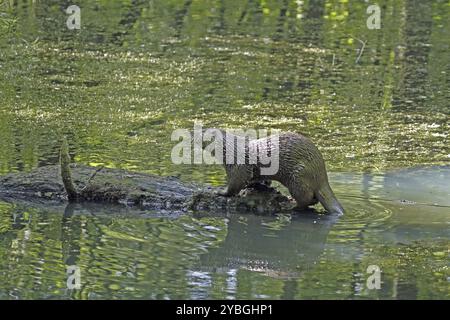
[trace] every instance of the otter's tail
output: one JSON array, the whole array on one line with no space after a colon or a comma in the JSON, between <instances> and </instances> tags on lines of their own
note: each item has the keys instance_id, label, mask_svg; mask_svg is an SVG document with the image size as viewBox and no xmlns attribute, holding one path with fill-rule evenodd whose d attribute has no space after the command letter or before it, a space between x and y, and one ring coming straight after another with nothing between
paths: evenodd
<instances>
[{"instance_id":1,"label":"otter's tail","mask_svg":"<svg viewBox=\"0 0 450 320\"><path fill-rule=\"evenodd\" d=\"M327 183L319 189L315 194L316 197L326 210L330 213L336 213L340 215L344 214L344 209L335 196L328 183Z\"/></svg>"}]
</instances>

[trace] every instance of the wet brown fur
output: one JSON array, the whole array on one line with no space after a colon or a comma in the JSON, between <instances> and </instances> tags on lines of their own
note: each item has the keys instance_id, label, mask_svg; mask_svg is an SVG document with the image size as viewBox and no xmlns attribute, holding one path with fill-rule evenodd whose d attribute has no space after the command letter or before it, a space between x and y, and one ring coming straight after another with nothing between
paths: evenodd
<instances>
[{"instance_id":1,"label":"wet brown fur","mask_svg":"<svg viewBox=\"0 0 450 320\"><path fill-rule=\"evenodd\" d=\"M233 196L239 193L243 189L252 184L269 180L277 181L287 187L290 193L297 203L297 206L302 209L320 202L328 212L343 214L344 210L336 198L329 184L325 164L321 153L311 140L301 134L293 133L283 133L278 135L279 139L278 150L279 148L279 169L277 173L273 175L262 175L260 170L263 165L259 163L253 164L248 164L249 154L249 150L257 150L253 148L256 146L261 150L268 151L273 155L277 148L276 144L272 143L271 137L264 138L247 141L248 143L245 148L246 164L226 164L224 154L224 160L228 183L225 191L220 193L225 196ZM223 136L223 140L224 152L227 144L235 142L236 136L228 132L220 130Z\"/></svg>"}]
</instances>

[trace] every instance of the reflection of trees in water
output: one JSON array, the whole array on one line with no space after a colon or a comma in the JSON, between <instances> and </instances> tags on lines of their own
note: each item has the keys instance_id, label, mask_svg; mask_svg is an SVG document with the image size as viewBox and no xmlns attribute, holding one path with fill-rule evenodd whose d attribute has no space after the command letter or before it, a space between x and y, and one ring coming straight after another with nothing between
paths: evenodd
<instances>
[{"instance_id":1,"label":"reflection of trees in water","mask_svg":"<svg viewBox=\"0 0 450 320\"><path fill-rule=\"evenodd\" d=\"M124 8L122 17L118 24L125 30L122 30L112 34L113 39L118 42L119 45L122 44L123 38L128 35L130 30L132 29L136 22L140 17L143 10L143 7L148 6L149 2L144 0L132 0L130 4L126 8Z\"/></svg>"},{"instance_id":2,"label":"reflection of trees in water","mask_svg":"<svg viewBox=\"0 0 450 320\"><path fill-rule=\"evenodd\" d=\"M115 218L109 215L107 209L88 214L92 209L77 205L68 207L63 215L31 209L32 222L27 224L23 231L17 231L18 238L6 240L15 242L18 250L4 251L12 245L3 242L0 251L0 270L11 270L7 278L1 282L0 292L14 291L17 296L22 298L41 297L104 298L112 297L145 298L189 298L186 276L187 271L197 260L200 254L219 244L226 228L222 219L195 219L185 216L177 219L153 218ZM66 268L70 265L75 265L81 268L81 290L73 291L66 289Z\"/></svg>"},{"instance_id":3,"label":"reflection of trees in water","mask_svg":"<svg viewBox=\"0 0 450 320\"><path fill-rule=\"evenodd\" d=\"M84 290L88 292L96 293L95 297L122 295L133 297L154 298L161 299L166 297L175 298L187 298L186 270L197 260L199 254L203 252L220 241L220 232L221 225L220 220L207 222L186 217L182 217L175 220L147 219L143 220L133 219L123 223L117 220L101 219L97 222L96 228L90 228L82 238L84 243L83 247L88 250L89 254L81 253L79 257L81 265L88 270L84 281L88 282ZM209 222L217 223L218 231L204 228ZM131 292L127 292L127 288L133 288ZM86 223L92 224L91 218Z\"/></svg>"},{"instance_id":4,"label":"reflection of trees in water","mask_svg":"<svg viewBox=\"0 0 450 320\"><path fill-rule=\"evenodd\" d=\"M175 13L175 17L174 21L175 29L177 33L178 37L180 35L182 28L183 30L184 20L185 20L187 15L188 15L189 9L192 3L192 0L185 0L183 4L181 9L178 9Z\"/></svg>"},{"instance_id":5,"label":"reflection of trees in water","mask_svg":"<svg viewBox=\"0 0 450 320\"><path fill-rule=\"evenodd\" d=\"M429 56L431 49L430 37L433 29L432 8L429 3L413 0L406 3L403 14L405 20L403 26L403 33L401 39L403 45L397 48L397 52L401 58L400 63L402 79L398 82L398 86L394 100L395 104L393 109L404 113L406 107L409 110L419 110L427 105L425 98L432 93L427 89L427 84L429 76L428 72Z\"/></svg>"}]
</instances>

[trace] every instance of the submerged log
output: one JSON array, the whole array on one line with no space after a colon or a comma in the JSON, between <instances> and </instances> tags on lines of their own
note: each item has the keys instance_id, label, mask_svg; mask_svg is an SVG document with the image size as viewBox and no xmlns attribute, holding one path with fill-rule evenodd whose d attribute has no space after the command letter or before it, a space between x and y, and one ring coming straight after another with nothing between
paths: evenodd
<instances>
[{"instance_id":1,"label":"submerged log","mask_svg":"<svg viewBox=\"0 0 450 320\"><path fill-rule=\"evenodd\" d=\"M97 168L83 165L66 163L66 168L56 165L41 167L27 173L13 173L0 177L0 200L10 202L24 200L29 203L62 203L70 201L98 203L119 204L126 207L141 210L163 210L169 213L177 214L190 211L226 212L231 213L238 212L273 213L290 210L295 206L294 202L271 187L250 188L242 191L239 196L228 198L217 195L217 188L182 181L175 177L165 177L116 169L104 168L100 172ZM63 176L69 173L71 183L77 197L69 196L67 189L68 177L63 179Z\"/></svg>"}]
</instances>

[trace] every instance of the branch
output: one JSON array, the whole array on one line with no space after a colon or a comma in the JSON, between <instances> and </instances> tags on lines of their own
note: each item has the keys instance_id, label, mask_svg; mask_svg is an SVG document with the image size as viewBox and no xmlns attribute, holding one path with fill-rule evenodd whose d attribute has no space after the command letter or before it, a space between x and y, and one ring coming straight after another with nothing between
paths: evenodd
<instances>
[{"instance_id":1,"label":"branch","mask_svg":"<svg viewBox=\"0 0 450 320\"><path fill-rule=\"evenodd\" d=\"M64 137L63 140L60 152L60 159L61 175L64 187L66 191L68 198L69 202L74 202L80 197L73 183L71 175L70 164L70 160L68 144L66 137Z\"/></svg>"}]
</instances>

